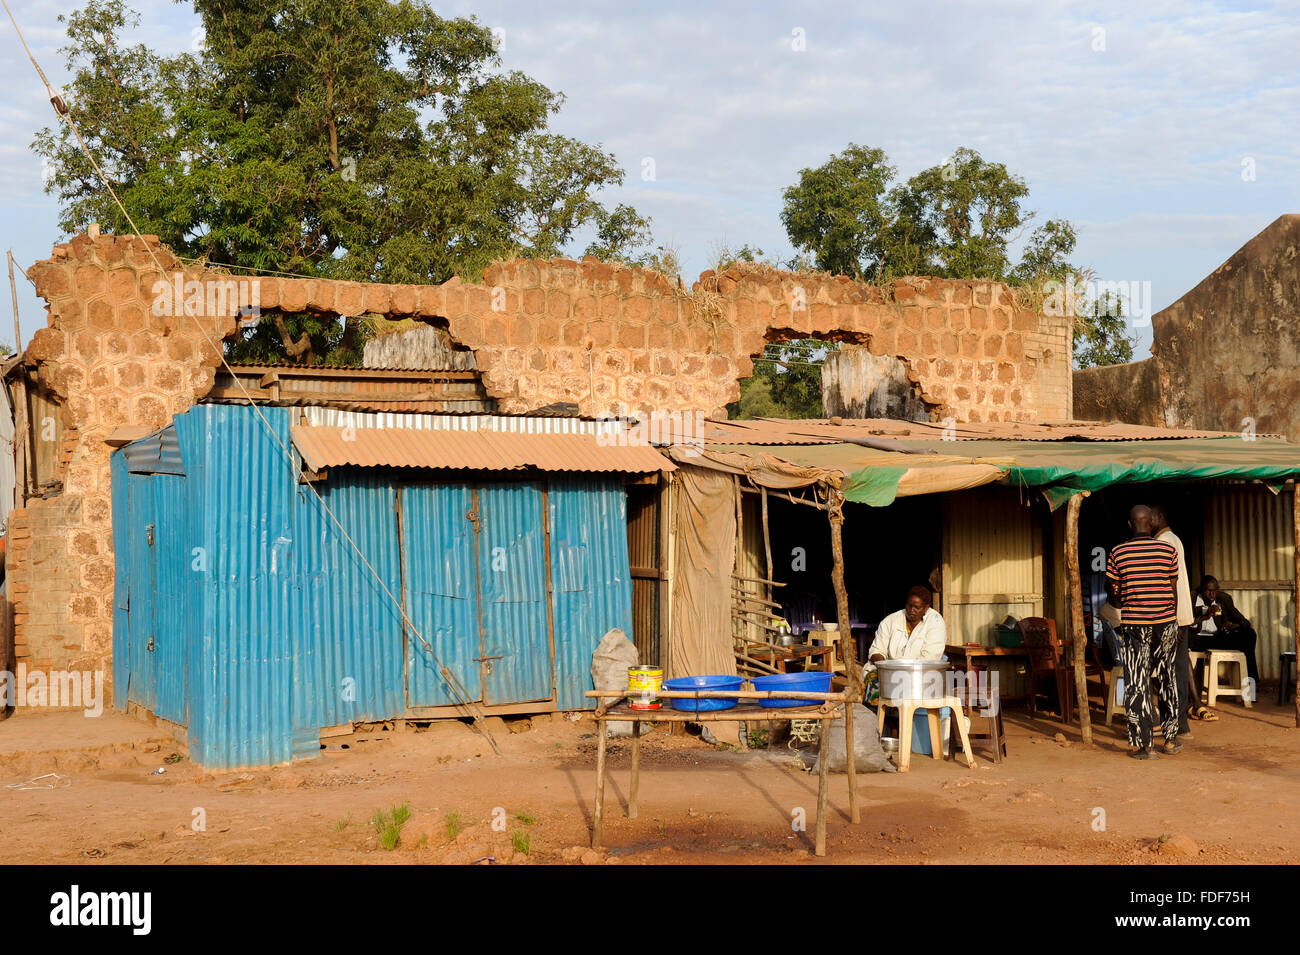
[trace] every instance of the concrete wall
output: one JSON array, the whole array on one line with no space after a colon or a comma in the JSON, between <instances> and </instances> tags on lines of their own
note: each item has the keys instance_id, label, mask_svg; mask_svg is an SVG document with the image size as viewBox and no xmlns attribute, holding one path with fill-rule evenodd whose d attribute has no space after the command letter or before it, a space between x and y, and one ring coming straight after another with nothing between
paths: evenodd
<instances>
[{"instance_id":1,"label":"concrete wall","mask_svg":"<svg viewBox=\"0 0 1300 955\"><path fill-rule=\"evenodd\" d=\"M722 414L767 342L807 336L839 339L900 360L932 415L970 421L1065 419L1070 407L1070 325L1018 306L1008 289L998 284L911 278L881 288L821 274L794 274L754 266L704 274L689 292L662 274L586 260L518 260L491 266L478 284L454 279L440 286L382 285L276 278L238 279L239 293L217 301L211 293L233 280L224 273L186 268L154 239L78 236L29 271L38 291L49 303L49 327L36 333L24 356L38 381L53 390L63 419L60 495L32 500L11 515L9 561L19 657L32 665L110 671L114 580L107 436L122 424L157 430L211 389L222 340L235 334L250 284L259 308L353 316L366 312L427 320L445 326L456 344L472 349L486 390L504 412L523 412L556 402L573 402L584 412L686 410ZM158 291L180 281L183 294L168 302Z\"/></svg>"},{"instance_id":2,"label":"concrete wall","mask_svg":"<svg viewBox=\"0 0 1300 955\"><path fill-rule=\"evenodd\" d=\"M1231 431L1244 430L1248 418L1257 432L1281 433L1300 442L1300 252L1300 215L1282 215L1183 297L1154 316L1152 358L1135 364L1075 372L1074 414L1079 419L1124 421Z\"/></svg>"}]
</instances>

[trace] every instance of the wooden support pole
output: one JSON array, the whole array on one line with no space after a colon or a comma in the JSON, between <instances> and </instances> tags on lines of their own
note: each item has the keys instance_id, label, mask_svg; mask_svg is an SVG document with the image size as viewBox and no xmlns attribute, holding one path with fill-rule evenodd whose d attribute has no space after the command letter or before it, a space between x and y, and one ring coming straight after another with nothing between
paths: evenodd
<instances>
[{"instance_id":1,"label":"wooden support pole","mask_svg":"<svg viewBox=\"0 0 1300 955\"><path fill-rule=\"evenodd\" d=\"M830 524L832 552L832 582L836 596L838 624L841 635L840 639L848 681L847 696L851 702L861 702L863 694L862 671L857 659L856 643L851 632L849 604L844 579L844 565L842 531L844 520L843 507L844 497L838 490L831 489L829 493L829 508L828 513Z\"/></svg>"},{"instance_id":2,"label":"wooden support pole","mask_svg":"<svg viewBox=\"0 0 1300 955\"><path fill-rule=\"evenodd\" d=\"M768 510L768 497L766 487L761 487L761 496L762 527L763 531L765 552L765 572L769 581L774 579ZM771 582L766 585L766 599L771 603L773 596Z\"/></svg>"},{"instance_id":3,"label":"wooden support pole","mask_svg":"<svg viewBox=\"0 0 1300 955\"><path fill-rule=\"evenodd\" d=\"M13 306L15 340L14 341L15 354L21 355L23 350L19 317L19 306L16 288L14 269L14 262L11 249L7 253L9 283L11 287L11 295Z\"/></svg>"},{"instance_id":4,"label":"wooden support pole","mask_svg":"<svg viewBox=\"0 0 1300 955\"><path fill-rule=\"evenodd\" d=\"M608 721L601 719L598 723L598 742L596 774L597 778L595 802L593 817L592 848L600 847L603 837L603 820L606 770L606 752L608 729Z\"/></svg>"},{"instance_id":5,"label":"wooden support pole","mask_svg":"<svg viewBox=\"0 0 1300 955\"><path fill-rule=\"evenodd\" d=\"M826 853L826 819L827 811L830 720L824 718L820 720L821 728L818 757L819 784L816 829L815 856L824 857Z\"/></svg>"},{"instance_id":6,"label":"wooden support pole","mask_svg":"<svg viewBox=\"0 0 1300 955\"><path fill-rule=\"evenodd\" d=\"M632 723L631 766L631 776L629 792L628 819L637 819L637 803L639 784L640 743L641 729L641 721L635 719Z\"/></svg>"},{"instance_id":7,"label":"wooden support pole","mask_svg":"<svg viewBox=\"0 0 1300 955\"><path fill-rule=\"evenodd\" d=\"M1294 567L1294 587L1293 596L1295 602L1293 606L1294 644L1300 660L1300 480L1292 484L1293 498L1293 545ZM1295 726L1300 729L1300 677L1298 677L1295 698ZM1280 678L1285 682L1286 674L1282 673Z\"/></svg>"},{"instance_id":8,"label":"wooden support pole","mask_svg":"<svg viewBox=\"0 0 1300 955\"><path fill-rule=\"evenodd\" d=\"M847 701L844 705L845 735L847 764L847 780L849 788L850 817L853 824L860 824L860 815L856 776L855 747L855 732L854 703Z\"/></svg>"},{"instance_id":9,"label":"wooden support pole","mask_svg":"<svg viewBox=\"0 0 1300 955\"><path fill-rule=\"evenodd\" d=\"M1078 525L1082 502L1088 492L1078 492L1070 497L1067 508L1065 541L1070 615L1070 631L1073 644L1073 662L1082 742L1089 745L1092 741L1092 733L1086 679L1086 667L1085 654L1087 637L1084 631L1078 533Z\"/></svg>"}]
</instances>

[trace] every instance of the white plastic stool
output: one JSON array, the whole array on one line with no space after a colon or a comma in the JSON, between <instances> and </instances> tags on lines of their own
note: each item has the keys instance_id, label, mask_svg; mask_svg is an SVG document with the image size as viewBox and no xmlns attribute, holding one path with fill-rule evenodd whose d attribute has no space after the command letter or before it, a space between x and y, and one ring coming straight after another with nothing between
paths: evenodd
<instances>
[{"instance_id":1,"label":"white plastic stool","mask_svg":"<svg viewBox=\"0 0 1300 955\"><path fill-rule=\"evenodd\" d=\"M899 722L898 770L905 773L910 765L912 726L916 709L927 709L932 758L943 759L942 744L940 736L940 713L943 707L951 708L953 724L958 730L968 768L974 769L974 760L970 746L966 720L961 702L955 695L937 699L919 700L886 700L882 698L878 702L878 725L883 725L884 707L893 707L899 711Z\"/></svg>"},{"instance_id":2,"label":"white plastic stool","mask_svg":"<svg viewBox=\"0 0 1300 955\"><path fill-rule=\"evenodd\" d=\"M1207 665L1207 685L1208 705L1214 707L1219 696L1235 696L1241 699L1246 708L1253 706L1252 694L1245 691L1247 684L1247 662L1244 652L1214 649L1206 651ZM1237 684L1220 684L1219 679L1219 664L1236 664Z\"/></svg>"}]
</instances>

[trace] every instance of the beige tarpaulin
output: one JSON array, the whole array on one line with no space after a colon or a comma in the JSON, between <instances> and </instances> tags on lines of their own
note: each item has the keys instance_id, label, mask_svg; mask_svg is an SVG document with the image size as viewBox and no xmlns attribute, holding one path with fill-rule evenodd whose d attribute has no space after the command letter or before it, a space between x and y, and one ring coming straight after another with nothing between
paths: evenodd
<instances>
[{"instance_id":1,"label":"beige tarpaulin","mask_svg":"<svg viewBox=\"0 0 1300 955\"><path fill-rule=\"evenodd\" d=\"M732 476L716 471L688 466L679 469L674 480L674 568L672 592L673 637L670 641L666 676L735 674L730 598L736 546L735 491Z\"/></svg>"}]
</instances>

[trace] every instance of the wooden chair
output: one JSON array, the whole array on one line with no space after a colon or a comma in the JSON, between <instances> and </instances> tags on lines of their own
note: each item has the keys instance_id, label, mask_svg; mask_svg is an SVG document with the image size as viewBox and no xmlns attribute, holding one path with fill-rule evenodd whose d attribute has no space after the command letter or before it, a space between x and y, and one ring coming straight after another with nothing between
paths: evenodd
<instances>
[{"instance_id":1,"label":"wooden chair","mask_svg":"<svg viewBox=\"0 0 1300 955\"><path fill-rule=\"evenodd\" d=\"M1068 723L1072 722L1074 701L1074 684L1073 675L1062 659L1062 647L1056 631L1056 621L1041 617L1025 617L1016 624L1022 635L1022 644L1029 655L1031 667L1029 700L1031 713L1036 715L1038 687L1041 677L1051 675L1056 682L1058 706L1062 721Z\"/></svg>"}]
</instances>

